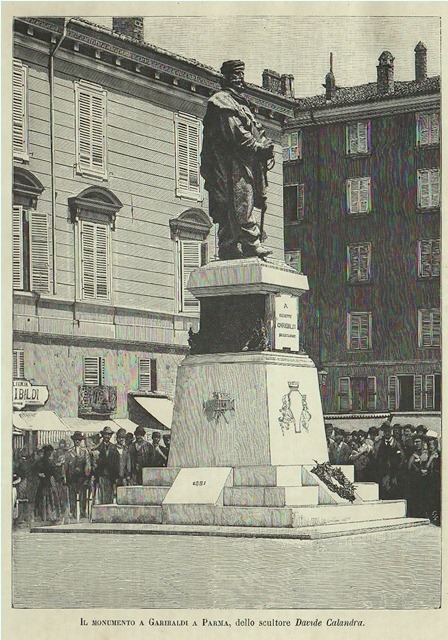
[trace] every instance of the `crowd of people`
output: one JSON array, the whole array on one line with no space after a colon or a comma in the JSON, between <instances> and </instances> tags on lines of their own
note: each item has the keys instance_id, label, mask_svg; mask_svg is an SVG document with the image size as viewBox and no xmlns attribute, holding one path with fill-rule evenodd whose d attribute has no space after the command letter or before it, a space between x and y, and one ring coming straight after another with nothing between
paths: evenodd
<instances>
[{"instance_id":1,"label":"crowd of people","mask_svg":"<svg viewBox=\"0 0 448 640\"><path fill-rule=\"evenodd\" d=\"M90 516L93 504L113 504L116 500L117 486L142 485L143 467L166 467L170 446L170 435L154 431L150 442L146 438L146 430L139 425L132 434L121 427L115 434L108 425L100 433L88 437L76 430L71 437L71 447L66 439L61 439L56 448L47 444L31 452L24 448L18 451L13 461L13 519L15 524L37 520L47 523L56 523L72 519L79 520Z\"/></svg>"},{"instance_id":2,"label":"crowd of people","mask_svg":"<svg viewBox=\"0 0 448 640\"><path fill-rule=\"evenodd\" d=\"M354 465L355 482L374 482L378 484L380 499L398 499L403 498L407 500L407 515L413 517L427 517L435 524L440 525L441 501L441 453L439 439L423 425L419 426L392 424L390 419L377 428L373 426L366 431L358 430L347 432L335 428L330 422L325 425L329 459L332 465Z\"/></svg>"}]
</instances>

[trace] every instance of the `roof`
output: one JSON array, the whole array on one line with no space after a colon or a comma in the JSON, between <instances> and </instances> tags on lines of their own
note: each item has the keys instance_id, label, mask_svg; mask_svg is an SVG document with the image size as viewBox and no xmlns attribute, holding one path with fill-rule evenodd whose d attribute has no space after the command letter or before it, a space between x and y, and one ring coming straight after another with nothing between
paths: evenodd
<instances>
[{"instance_id":1,"label":"roof","mask_svg":"<svg viewBox=\"0 0 448 640\"><path fill-rule=\"evenodd\" d=\"M297 99L296 111L336 107L364 102L381 101L416 95L440 92L440 76L433 76L421 82L414 81L395 81L393 92L383 94L378 92L376 82L350 87L346 87L336 88L331 100L327 102L325 94L305 98L301 99Z\"/></svg>"}]
</instances>

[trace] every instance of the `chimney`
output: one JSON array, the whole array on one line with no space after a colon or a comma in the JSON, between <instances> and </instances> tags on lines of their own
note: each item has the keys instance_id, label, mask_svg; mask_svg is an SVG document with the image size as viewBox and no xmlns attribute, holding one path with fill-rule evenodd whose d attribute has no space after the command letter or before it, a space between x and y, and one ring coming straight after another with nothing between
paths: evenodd
<instances>
[{"instance_id":1,"label":"chimney","mask_svg":"<svg viewBox=\"0 0 448 640\"><path fill-rule=\"evenodd\" d=\"M274 93L281 94L282 92L281 82L281 78L280 74L275 71L270 70L265 68L262 75L262 85L263 89L265 89Z\"/></svg>"},{"instance_id":2,"label":"chimney","mask_svg":"<svg viewBox=\"0 0 448 640\"><path fill-rule=\"evenodd\" d=\"M377 67L377 92L381 94L386 94L394 92L394 58L390 52L384 51L379 58L379 64Z\"/></svg>"},{"instance_id":3,"label":"chimney","mask_svg":"<svg viewBox=\"0 0 448 640\"><path fill-rule=\"evenodd\" d=\"M415 80L418 82L423 82L427 77L427 49L423 42L420 41L416 46L414 50L415 52Z\"/></svg>"},{"instance_id":4,"label":"chimney","mask_svg":"<svg viewBox=\"0 0 448 640\"><path fill-rule=\"evenodd\" d=\"M281 74L281 93L286 97L290 98L294 98L294 76L290 74Z\"/></svg>"},{"instance_id":5,"label":"chimney","mask_svg":"<svg viewBox=\"0 0 448 640\"><path fill-rule=\"evenodd\" d=\"M335 81L335 77L333 73L333 55L334 54L330 53L330 71L326 75L325 80L325 84L321 85L326 89L326 101L331 101L332 98L336 89Z\"/></svg>"},{"instance_id":6,"label":"chimney","mask_svg":"<svg viewBox=\"0 0 448 640\"><path fill-rule=\"evenodd\" d=\"M144 42L144 30L143 17L113 17L113 30L118 33L125 36L135 39L141 42Z\"/></svg>"}]
</instances>

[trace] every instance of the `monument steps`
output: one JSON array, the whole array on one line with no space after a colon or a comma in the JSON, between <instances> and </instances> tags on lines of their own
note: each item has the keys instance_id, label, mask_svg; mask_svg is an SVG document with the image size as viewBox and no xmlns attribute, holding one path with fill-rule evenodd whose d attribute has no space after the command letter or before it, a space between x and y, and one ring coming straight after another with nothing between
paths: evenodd
<instances>
[{"instance_id":1,"label":"monument steps","mask_svg":"<svg viewBox=\"0 0 448 640\"><path fill-rule=\"evenodd\" d=\"M319 497L318 494L318 487L294 487L228 487L224 488L223 500L224 506L269 506L278 507L308 505L317 505Z\"/></svg>"},{"instance_id":2,"label":"monument steps","mask_svg":"<svg viewBox=\"0 0 448 640\"><path fill-rule=\"evenodd\" d=\"M126 486L126 487L117 487L117 505L161 505L171 486Z\"/></svg>"}]
</instances>

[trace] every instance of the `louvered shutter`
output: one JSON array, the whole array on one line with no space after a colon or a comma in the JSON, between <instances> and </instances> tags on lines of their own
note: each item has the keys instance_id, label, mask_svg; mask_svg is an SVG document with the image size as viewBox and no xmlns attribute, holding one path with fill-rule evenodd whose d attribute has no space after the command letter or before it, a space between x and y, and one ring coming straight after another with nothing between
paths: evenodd
<instances>
[{"instance_id":1,"label":"louvered shutter","mask_svg":"<svg viewBox=\"0 0 448 640\"><path fill-rule=\"evenodd\" d=\"M432 347L441 347L441 334L440 315L440 311L431 311L432 329Z\"/></svg>"},{"instance_id":2,"label":"louvered shutter","mask_svg":"<svg viewBox=\"0 0 448 640\"><path fill-rule=\"evenodd\" d=\"M440 276L440 267L441 257L440 244L440 240L435 240L435 238L432 242L431 268L432 276Z\"/></svg>"},{"instance_id":3,"label":"louvered shutter","mask_svg":"<svg viewBox=\"0 0 448 640\"><path fill-rule=\"evenodd\" d=\"M427 114L417 114L417 145L425 145L429 144L430 140L430 136L429 115Z\"/></svg>"},{"instance_id":4,"label":"louvered shutter","mask_svg":"<svg viewBox=\"0 0 448 640\"><path fill-rule=\"evenodd\" d=\"M19 60L14 60L13 67L13 130L12 134L13 142L13 156L18 159L27 160L29 156L28 151L27 95L27 74L28 70Z\"/></svg>"},{"instance_id":5,"label":"louvered shutter","mask_svg":"<svg viewBox=\"0 0 448 640\"><path fill-rule=\"evenodd\" d=\"M99 357L94 357L84 356L83 363L84 361L84 384L90 386L97 386L102 384L102 379L104 375L104 365L103 358Z\"/></svg>"},{"instance_id":6,"label":"louvered shutter","mask_svg":"<svg viewBox=\"0 0 448 640\"><path fill-rule=\"evenodd\" d=\"M297 219L300 220L304 218L304 200L305 196L304 191L304 184L299 184L301 185L297 185Z\"/></svg>"},{"instance_id":7,"label":"louvered shutter","mask_svg":"<svg viewBox=\"0 0 448 640\"><path fill-rule=\"evenodd\" d=\"M370 273L371 251L371 247L370 243L366 243L359 246L359 281L364 282L370 281Z\"/></svg>"},{"instance_id":8,"label":"louvered shutter","mask_svg":"<svg viewBox=\"0 0 448 640\"><path fill-rule=\"evenodd\" d=\"M290 134L289 147L289 158L291 161L296 160L299 158L299 133L295 132Z\"/></svg>"},{"instance_id":9,"label":"louvered shutter","mask_svg":"<svg viewBox=\"0 0 448 640\"><path fill-rule=\"evenodd\" d=\"M435 144L439 143L440 139L440 132L439 113L434 113L430 115L429 122L429 138L430 144Z\"/></svg>"},{"instance_id":10,"label":"louvered shutter","mask_svg":"<svg viewBox=\"0 0 448 640\"><path fill-rule=\"evenodd\" d=\"M23 209L21 205L13 205L12 245L13 261L12 265L13 279L13 288L16 290L23 290L24 286L24 275L23 252Z\"/></svg>"},{"instance_id":11,"label":"louvered shutter","mask_svg":"<svg viewBox=\"0 0 448 640\"><path fill-rule=\"evenodd\" d=\"M399 408L399 381L397 376L389 376L388 381L388 406L389 410L394 411Z\"/></svg>"},{"instance_id":12,"label":"louvered shutter","mask_svg":"<svg viewBox=\"0 0 448 640\"><path fill-rule=\"evenodd\" d=\"M24 351L15 349L13 351L13 379L25 379L24 364Z\"/></svg>"},{"instance_id":13,"label":"louvered shutter","mask_svg":"<svg viewBox=\"0 0 448 640\"><path fill-rule=\"evenodd\" d=\"M146 358L139 358L139 367L138 371L139 379L139 390L150 391L151 389L151 368L150 363L151 363L150 359Z\"/></svg>"},{"instance_id":14,"label":"louvered shutter","mask_svg":"<svg viewBox=\"0 0 448 640\"><path fill-rule=\"evenodd\" d=\"M182 284L182 311L195 310L199 309L199 301L188 291L187 286L189 277L192 271L200 267L201 259L201 243L197 241L193 241L181 240L181 262Z\"/></svg>"},{"instance_id":15,"label":"louvered shutter","mask_svg":"<svg viewBox=\"0 0 448 640\"><path fill-rule=\"evenodd\" d=\"M284 134L282 137L282 151L283 161L287 163L290 159L290 153L289 142L290 138L289 134Z\"/></svg>"},{"instance_id":16,"label":"louvered shutter","mask_svg":"<svg viewBox=\"0 0 448 640\"><path fill-rule=\"evenodd\" d=\"M359 267L360 263L359 258L359 246L353 246L355 245L347 247L348 259L347 258L348 275L348 282L354 282L358 281Z\"/></svg>"},{"instance_id":17,"label":"louvered shutter","mask_svg":"<svg viewBox=\"0 0 448 640\"><path fill-rule=\"evenodd\" d=\"M368 376L367 379L367 410L373 411L376 410L376 399L377 395L376 386L376 376Z\"/></svg>"},{"instance_id":18,"label":"louvered shutter","mask_svg":"<svg viewBox=\"0 0 448 640\"><path fill-rule=\"evenodd\" d=\"M151 377L151 391L156 391L157 389L158 384L157 377L157 360L155 359L151 359L150 361Z\"/></svg>"},{"instance_id":19,"label":"louvered shutter","mask_svg":"<svg viewBox=\"0 0 448 640\"><path fill-rule=\"evenodd\" d=\"M370 348L370 315L366 313L364 314L360 314L359 333L360 333L359 340L359 350L366 350Z\"/></svg>"},{"instance_id":20,"label":"louvered shutter","mask_svg":"<svg viewBox=\"0 0 448 640\"><path fill-rule=\"evenodd\" d=\"M347 211L351 214L358 213L358 202L359 184L357 180L353 179L349 179L346 184L347 190Z\"/></svg>"},{"instance_id":21,"label":"louvered shutter","mask_svg":"<svg viewBox=\"0 0 448 640\"><path fill-rule=\"evenodd\" d=\"M198 200L201 196L200 167L201 125L200 120L189 119L176 113L175 120L176 162L176 194L181 196L185 195L195 196Z\"/></svg>"},{"instance_id":22,"label":"louvered shutter","mask_svg":"<svg viewBox=\"0 0 448 640\"><path fill-rule=\"evenodd\" d=\"M109 234L110 230L108 226L89 222L83 220L81 223L81 279L82 295L83 299L87 299L110 300L110 267L109 244Z\"/></svg>"},{"instance_id":23,"label":"louvered shutter","mask_svg":"<svg viewBox=\"0 0 448 640\"><path fill-rule=\"evenodd\" d=\"M346 130L346 144L347 154L353 154L357 153L358 142L357 131L357 125L358 124L355 123L347 125Z\"/></svg>"},{"instance_id":24,"label":"louvered shutter","mask_svg":"<svg viewBox=\"0 0 448 640\"><path fill-rule=\"evenodd\" d=\"M419 277L430 277L432 274L432 240L422 240L418 242L419 256Z\"/></svg>"},{"instance_id":25,"label":"louvered shutter","mask_svg":"<svg viewBox=\"0 0 448 640\"><path fill-rule=\"evenodd\" d=\"M361 213L366 213L370 211L370 178L359 178L359 207L358 211Z\"/></svg>"},{"instance_id":26,"label":"louvered shutter","mask_svg":"<svg viewBox=\"0 0 448 640\"><path fill-rule=\"evenodd\" d=\"M101 87L84 85L76 82L77 118L76 136L77 144L77 172L91 174L106 177L107 170L106 165L106 122L107 96Z\"/></svg>"},{"instance_id":27,"label":"louvered shutter","mask_svg":"<svg viewBox=\"0 0 448 640\"><path fill-rule=\"evenodd\" d=\"M423 392L423 382L422 375L414 375L414 386L413 390L414 400L414 410L422 410Z\"/></svg>"},{"instance_id":28,"label":"louvered shutter","mask_svg":"<svg viewBox=\"0 0 448 640\"><path fill-rule=\"evenodd\" d=\"M96 298L102 300L108 300L110 296L109 291L109 227L105 225L96 225L95 229L96 233Z\"/></svg>"},{"instance_id":29,"label":"louvered shutter","mask_svg":"<svg viewBox=\"0 0 448 640\"><path fill-rule=\"evenodd\" d=\"M33 210L29 211L30 235L30 286L31 290L41 293L48 293L50 284L50 270L49 247L48 224L47 214Z\"/></svg>"},{"instance_id":30,"label":"louvered shutter","mask_svg":"<svg viewBox=\"0 0 448 640\"><path fill-rule=\"evenodd\" d=\"M95 299L96 290L95 281L95 224L81 220L81 278L82 298L87 299Z\"/></svg>"},{"instance_id":31,"label":"louvered shutter","mask_svg":"<svg viewBox=\"0 0 448 640\"><path fill-rule=\"evenodd\" d=\"M430 189L429 170L419 170L418 173L418 206L422 208L428 208L430 205Z\"/></svg>"},{"instance_id":32,"label":"louvered shutter","mask_svg":"<svg viewBox=\"0 0 448 640\"><path fill-rule=\"evenodd\" d=\"M428 348L434 346L433 329L433 312L426 310L420 311L421 325L421 347Z\"/></svg>"},{"instance_id":33,"label":"louvered shutter","mask_svg":"<svg viewBox=\"0 0 448 640\"><path fill-rule=\"evenodd\" d=\"M430 191L430 199L429 206L434 207L438 207L440 203L440 177L438 169L434 169L429 171Z\"/></svg>"},{"instance_id":34,"label":"louvered shutter","mask_svg":"<svg viewBox=\"0 0 448 640\"><path fill-rule=\"evenodd\" d=\"M358 153L367 153L369 149L368 148L368 126L366 122L361 122L357 124L357 149Z\"/></svg>"},{"instance_id":35,"label":"louvered shutter","mask_svg":"<svg viewBox=\"0 0 448 640\"><path fill-rule=\"evenodd\" d=\"M435 376L432 374L425 376L425 409L429 410L433 410L435 407Z\"/></svg>"},{"instance_id":36,"label":"louvered shutter","mask_svg":"<svg viewBox=\"0 0 448 640\"><path fill-rule=\"evenodd\" d=\"M349 377L340 377L339 380L338 387L339 409L341 411L350 411L352 408L352 399L350 379Z\"/></svg>"}]
</instances>

